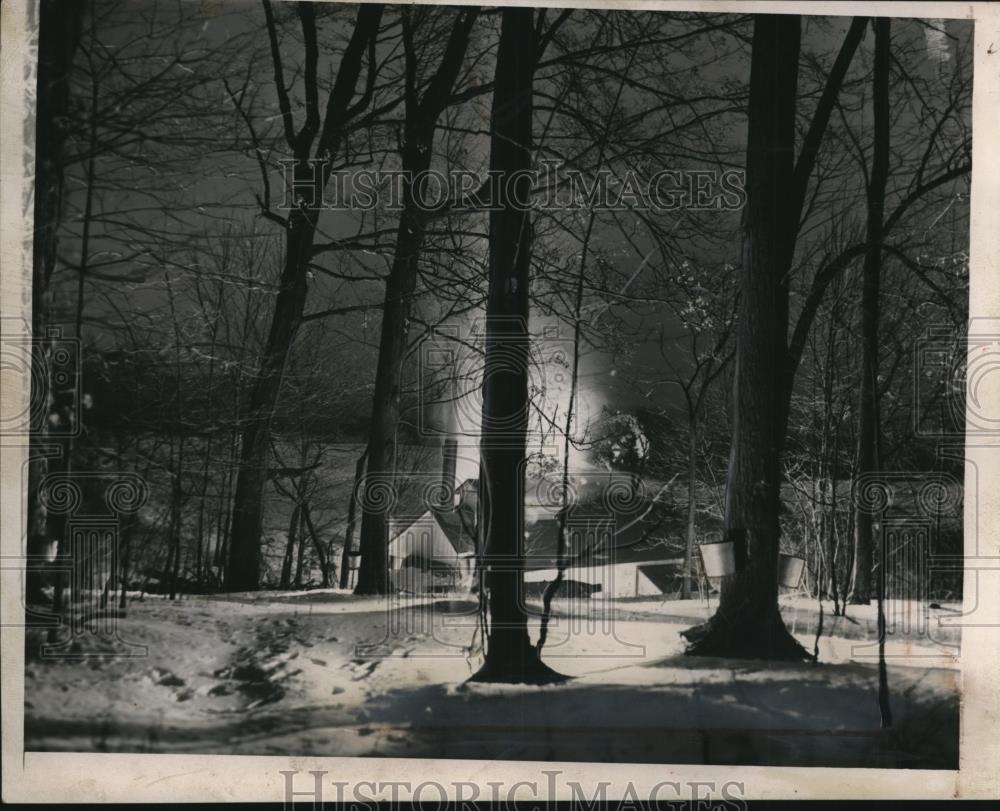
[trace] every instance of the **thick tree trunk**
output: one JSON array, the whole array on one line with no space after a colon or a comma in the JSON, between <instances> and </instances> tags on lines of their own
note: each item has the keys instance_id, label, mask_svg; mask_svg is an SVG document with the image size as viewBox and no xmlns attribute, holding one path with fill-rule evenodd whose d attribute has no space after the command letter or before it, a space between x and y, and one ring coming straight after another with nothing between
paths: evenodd
<instances>
[{"instance_id":1,"label":"thick tree trunk","mask_svg":"<svg viewBox=\"0 0 1000 811\"><path fill-rule=\"evenodd\" d=\"M304 530L301 509L301 505L297 504L294 512L291 532L294 532L294 536L298 544L294 579L293 584L296 589L301 589L302 585L302 577L304 566L304 554L306 545L302 537Z\"/></svg>"},{"instance_id":2,"label":"thick tree trunk","mask_svg":"<svg viewBox=\"0 0 1000 811\"><path fill-rule=\"evenodd\" d=\"M321 570L321 588L330 588L333 573L328 550L322 543L320 536L312 520L311 512L307 502L303 499L302 506L302 512L304 524L308 530Z\"/></svg>"},{"instance_id":3,"label":"thick tree trunk","mask_svg":"<svg viewBox=\"0 0 1000 811\"><path fill-rule=\"evenodd\" d=\"M207 496L210 480L210 470L213 457L213 438L210 433L205 439L206 445L204 452L201 487L199 498L199 511L197 527L197 553L195 569L198 585L202 586L204 571L208 568L207 555L207 546L205 542ZM221 280L219 286L219 296L215 305L216 309L211 332L209 351L210 358L207 382L208 406L209 411L214 413L214 382L216 351L219 323L219 315L223 302L226 286Z\"/></svg>"},{"instance_id":4,"label":"thick tree trunk","mask_svg":"<svg viewBox=\"0 0 1000 811\"><path fill-rule=\"evenodd\" d=\"M396 452L396 433L398 429L401 380L406 352L412 301L416 285L419 255L424 233L424 218L413 203L413 191L407 183L406 199L397 234L396 252L386 285L380 345L375 381L372 417L369 437L366 485L367 490L381 486L386 477L395 480ZM388 588L387 565L388 516L384 511L368 509L362 512L360 539L361 560L355 594L385 594ZM364 500L364 504L377 503L373 494ZM423 169L429 160L429 149L424 152ZM408 162L404 157L404 168Z\"/></svg>"},{"instance_id":5,"label":"thick tree trunk","mask_svg":"<svg viewBox=\"0 0 1000 811\"><path fill-rule=\"evenodd\" d=\"M261 562L261 532L264 491L268 475L270 423L273 417L290 348L303 314L306 298L308 266L313 257L313 247L320 208L304 206L289 212L285 256L275 308L262 360L247 410L234 500L229 565L226 575L226 587L228 591L254 590L258 588ZM323 158L331 159L338 153L343 137L343 127L369 42L378 32L383 9L381 4L360 7L354 32L343 56L327 108L324 130L317 147ZM300 161L297 169L308 182L314 182L313 201L319 207L330 166L316 178L307 163L309 143L295 155Z\"/></svg>"},{"instance_id":6,"label":"thick tree trunk","mask_svg":"<svg viewBox=\"0 0 1000 811\"><path fill-rule=\"evenodd\" d=\"M367 447L356 463L354 479L348 506L348 515L341 561L340 588L345 589L349 587L350 583L351 560L353 547L353 540L356 521L357 504L358 496L357 492L364 474L367 455Z\"/></svg>"},{"instance_id":7,"label":"thick tree trunk","mask_svg":"<svg viewBox=\"0 0 1000 811\"><path fill-rule=\"evenodd\" d=\"M749 658L806 659L810 656L786 630L778 609L777 564L780 526L779 519L785 380L783 361L786 353L789 297L787 275L794 247L797 214L790 205L794 160L796 89L800 34L800 18L789 15L756 15L754 27L750 84L747 163L747 207L745 211L741 281L741 308L737 336L733 432L726 491L725 538L736 546L736 573L724 580L718 610L707 623L685 631L689 654Z\"/></svg>"},{"instance_id":8,"label":"thick tree trunk","mask_svg":"<svg viewBox=\"0 0 1000 811\"><path fill-rule=\"evenodd\" d=\"M279 588L283 590L289 589L291 584L291 571L295 548L296 531L299 519L299 508L297 504L293 510L288 530L286 548L283 560L279 583Z\"/></svg>"},{"instance_id":9,"label":"thick tree trunk","mask_svg":"<svg viewBox=\"0 0 1000 811\"><path fill-rule=\"evenodd\" d=\"M304 311L307 287L306 270L311 255L318 212L298 210L290 212L284 265L270 331L258 375L247 409L241 443L241 453L234 498L229 564L226 585L229 591L254 590L258 587L261 558L261 530L265 485L268 479L270 426L276 406L282 378L293 338Z\"/></svg>"},{"instance_id":10,"label":"thick tree trunk","mask_svg":"<svg viewBox=\"0 0 1000 811\"><path fill-rule=\"evenodd\" d=\"M867 247L864 259L861 303L862 333L861 371L859 388L858 423L857 475L862 476L876 472L879 466L878 453L880 430L878 415L879 329L881 254L885 192L888 174L889 146L889 107L888 90L889 68L889 18L878 18L875 22L876 40L874 58L873 85L874 140L872 168L867 197ZM852 604L868 604L872 597L872 574L874 559L874 516L856 506L854 548Z\"/></svg>"},{"instance_id":11,"label":"thick tree trunk","mask_svg":"<svg viewBox=\"0 0 1000 811\"><path fill-rule=\"evenodd\" d=\"M372 494L364 499L364 504L378 503L371 488L380 488L388 480L394 483L401 383L419 262L427 226L426 212L421 206L425 184L420 175L430 169L434 136L438 119L450 98L464 58L471 29L478 11L468 10L457 13L442 59L423 98L418 100L414 89L417 80L411 29L404 21L404 40L407 53L406 102L402 167L408 179L404 181L401 213L392 268L386 282L379 353L376 372L367 462L367 488ZM389 588L387 546L389 517L383 510L363 510L360 537L361 560L355 594L384 594Z\"/></svg>"},{"instance_id":12,"label":"thick tree trunk","mask_svg":"<svg viewBox=\"0 0 1000 811\"><path fill-rule=\"evenodd\" d=\"M53 341L49 335L51 300L50 280L56 264L58 228L62 218L66 129L70 98L69 76L80 37L84 5L77 3L65 4L56 0L42 0L39 7L39 41L38 46L32 298L32 359L37 368L31 377L32 392L32 403L46 404L53 395L52 405L31 409L27 501L26 552L29 559L26 575L26 598L29 603L43 602L44 557L50 544L61 542L65 526L64 517L49 514L39 494L40 483L48 473L58 474L68 471L68 443L55 441L49 436L50 412L60 416L61 401L53 386L52 373Z\"/></svg>"},{"instance_id":13,"label":"thick tree trunk","mask_svg":"<svg viewBox=\"0 0 1000 811\"><path fill-rule=\"evenodd\" d=\"M529 641L523 591L524 466L528 407L529 302L528 293L531 250L530 193L530 180L526 172L532 165L532 93L535 46L532 9L507 7L503 10L491 123L491 172L499 174L490 216L489 267L481 448L481 497L485 529L489 622L485 661L472 680L494 682L545 682L562 678L541 663L537 650Z\"/></svg>"},{"instance_id":14,"label":"thick tree trunk","mask_svg":"<svg viewBox=\"0 0 1000 811\"><path fill-rule=\"evenodd\" d=\"M215 563L219 570L218 575L218 587L223 588L226 581L229 557L229 550L232 525L231 516L232 499L235 481L238 471L238 462L240 455L240 432L234 429L232 433L222 493L218 507L219 513L219 535L216 546ZM237 406L234 410L234 424L238 424L240 419L238 406L239 392L236 391ZM235 386L239 387L238 380Z\"/></svg>"}]
</instances>

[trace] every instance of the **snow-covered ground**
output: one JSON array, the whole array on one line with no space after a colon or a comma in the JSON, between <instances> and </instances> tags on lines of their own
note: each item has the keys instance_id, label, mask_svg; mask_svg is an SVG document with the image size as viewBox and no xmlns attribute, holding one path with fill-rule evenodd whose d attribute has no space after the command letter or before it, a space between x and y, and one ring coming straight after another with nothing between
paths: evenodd
<instances>
[{"instance_id":1,"label":"snow-covered ground","mask_svg":"<svg viewBox=\"0 0 1000 811\"><path fill-rule=\"evenodd\" d=\"M29 630L25 685L26 749L46 750L391 756L934 768L954 768L957 762L959 683L956 629L936 628L936 616L954 613L954 606L931 612L931 638L895 635L886 644L893 725L879 728L874 607L849 607L850 619L835 617L825 605L818 665L685 657L679 632L715 609L701 600L559 601L543 658L572 680L555 686L503 686L466 683L479 664L477 603L467 598L372 598L331 590L169 600L150 596L130 602L127 615L115 622L119 641L87 633L75 640L75 659L39 656L44 631ZM816 602L789 596L782 607L787 625L811 651L820 617ZM145 646L145 655L122 657L114 651L142 652L122 644Z\"/></svg>"}]
</instances>

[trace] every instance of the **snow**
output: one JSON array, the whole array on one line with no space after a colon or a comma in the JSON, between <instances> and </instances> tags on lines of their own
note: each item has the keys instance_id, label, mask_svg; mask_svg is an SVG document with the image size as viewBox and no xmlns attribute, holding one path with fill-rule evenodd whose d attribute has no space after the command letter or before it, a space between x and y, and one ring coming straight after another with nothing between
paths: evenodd
<instances>
[{"instance_id":1,"label":"snow","mask_svg":"<svg viewBox=\"0 0 1000 811\"><path fill-rule=\"evenodd\" d=\"M118 639L147 647L146 657L113 656L114 641L88 633L76 640L79 653L105 653L78 659L51 659L37 654L44 631L29 630L26 673L26 749L48 750L439 757L950 768L957 759L959 664L955 644L890 638L886 647L894 724L889 731L879 727L873 647L874 607L848 607L853 623L825 612L820 664L792 664L685 657L679 632L714 609L703 600L558 601L543 659L573 680L555 686L467 684L481 660L471 644L478 628L477 601L469 597L359 598L335 588L306 592L271 592L221 597L133 600L117 623ZM788 628L812 651L818 617L816 602L785 597L783 609Z\"/></svg>"}]
</instances>

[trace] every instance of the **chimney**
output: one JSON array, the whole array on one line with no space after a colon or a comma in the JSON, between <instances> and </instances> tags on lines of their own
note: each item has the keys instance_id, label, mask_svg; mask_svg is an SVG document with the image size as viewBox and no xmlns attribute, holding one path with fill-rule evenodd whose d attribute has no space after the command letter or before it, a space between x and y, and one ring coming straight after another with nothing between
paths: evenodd
<instances>
[{"instance_id":1,"label":"chimney","mask_svg":"<svg viewBox=\"0 0 1000 811\"><path fill-rule=\"evenodd\" d=\"M448 492L454 494L457 485L456 478L457 456L457 440L453 438L445 438L442 443L442 484L448 488Z\"/></svg>"}]
</instances>

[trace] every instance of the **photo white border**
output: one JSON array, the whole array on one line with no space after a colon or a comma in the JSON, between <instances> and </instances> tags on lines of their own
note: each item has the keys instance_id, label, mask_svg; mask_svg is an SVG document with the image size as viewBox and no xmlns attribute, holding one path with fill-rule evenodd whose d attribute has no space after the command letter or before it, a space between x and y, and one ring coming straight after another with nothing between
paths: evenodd
<instances>
[{"instance_id":1,"label":"photo white border","mask_svg":"<svg viewBox=\"0 0 1000 811\"><path fill-rule=\"evenodd\" d=\"M977 626L963 627L960 768L956 771L488 761L429 759L262 757L258 756L37 753L23 752L23 629L11 624L23 613L20 602L21 572L7 566L20 555L24 501L20 476L27 451L0 439L0 583L2 730L3 801L42 802L283 801L286 786L281 770L324 770L328 781L438 780L442 784L504 782L517 800L570 799L568 783L575 780L585 787L609 781L608 798L619 798L630 783L640 799L665 780L740 782L744 799L995 798L1000 796L1000 567L978 571L979 589L965 589L965 612L976 611ZM516 5L785 13L975 19L973 168L971 214L970 333L1000 323L1000 149L993 137L1000 138L1000 6L987 3L903 2L662 2L523 2ZM30 317L32 208L24 212L26 115L34 93L24 83L34 56L27 27L31 0L5 0L0 8L0 310L6 330L17 316ZM1000 437L991 445L967 438L967 469L978 475L978 500L965 498L966 553L1000 558ZM0 386L0 416L24 412L29 382L5 375ZM991 419L1000 419L1000 373L982 381L979 395ZM560 770L556 796L539 795L529 786L515 787L520 779L547 786L545 771ZM970 532L978 518L979 538ZM479 5L461 0L450 5Z\"/></svg>"}]
</instances>

